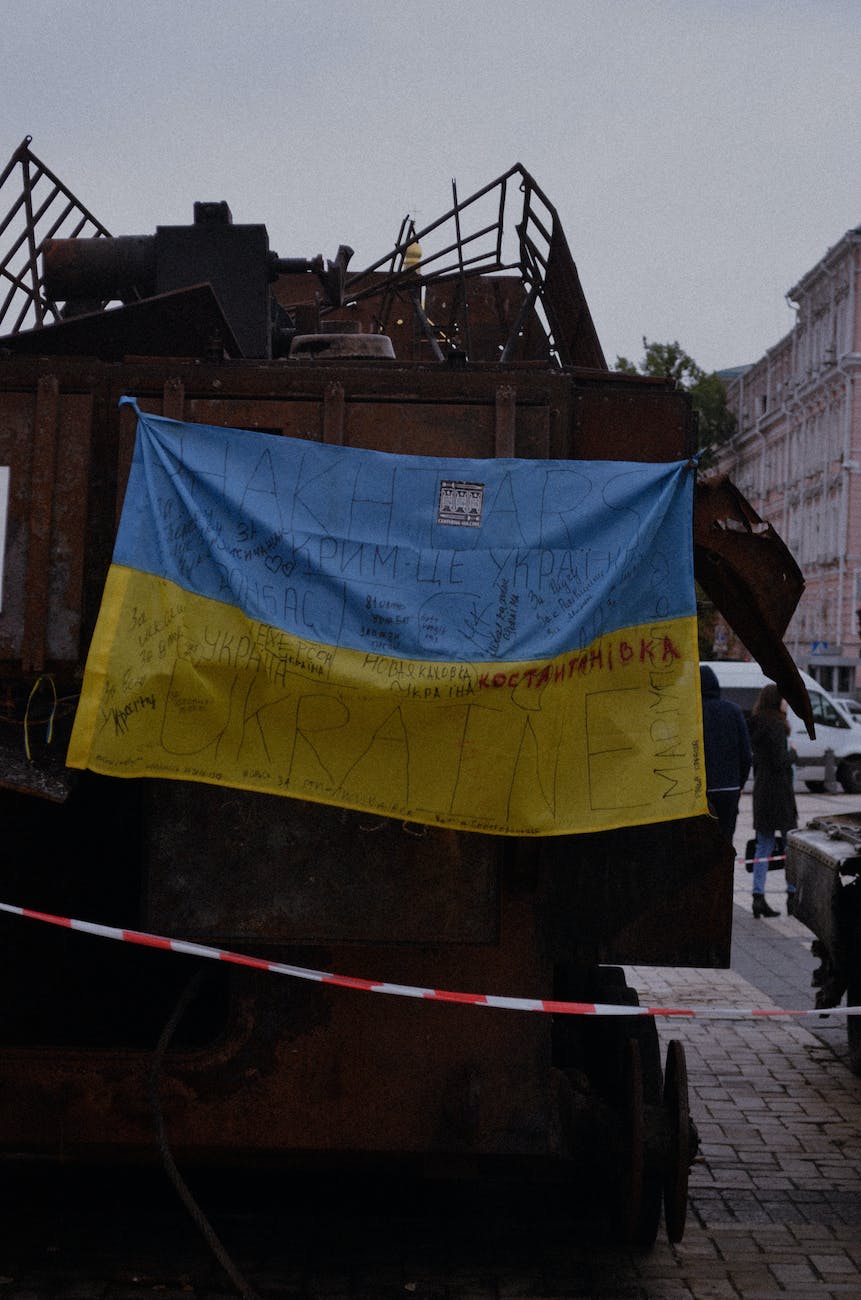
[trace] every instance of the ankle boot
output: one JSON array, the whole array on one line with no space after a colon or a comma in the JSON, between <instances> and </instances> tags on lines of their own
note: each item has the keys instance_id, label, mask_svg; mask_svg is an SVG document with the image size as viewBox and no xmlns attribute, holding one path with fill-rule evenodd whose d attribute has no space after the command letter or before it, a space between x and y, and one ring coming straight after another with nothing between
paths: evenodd
<instances>
[{"instance_id":1,"label":"ankle boot","mask_svg":"<svg viewBox=\"0 0 861 1300\"><path fill-rule=\"evenodd\" d=\"M754 918L767 917L775 917L779 915L779 911L772 909L766 901L764 894L753 894L752 899L752 910Z\"/></svg>"},{"instance_id":2,"label":"ankle boot","mask_svg":"<svg viewBox=\"0 0 861 1300\"><path fill-rule=\"evenodd\" d=\"M793 890L791 891L787 891L786 901L787 905L786 911L788 916L795 916L797 913L797 892Z\"/></svg>"}]
</instances>

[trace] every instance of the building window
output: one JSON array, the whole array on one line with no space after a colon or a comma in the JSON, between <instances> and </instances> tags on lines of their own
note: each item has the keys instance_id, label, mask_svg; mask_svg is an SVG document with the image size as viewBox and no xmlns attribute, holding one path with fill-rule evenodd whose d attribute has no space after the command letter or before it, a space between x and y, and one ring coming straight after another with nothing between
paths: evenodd
<instances>
[{"instance_id":1,"label":"building window","mask_svg":"<svg viewBox=\"0 0 861 1300\"><path fill-rule=\"evenodd\" d=\"M837 694L853 694L855 690L855 667L841 666L837 670Z\"/></svg>"}]
</instances>

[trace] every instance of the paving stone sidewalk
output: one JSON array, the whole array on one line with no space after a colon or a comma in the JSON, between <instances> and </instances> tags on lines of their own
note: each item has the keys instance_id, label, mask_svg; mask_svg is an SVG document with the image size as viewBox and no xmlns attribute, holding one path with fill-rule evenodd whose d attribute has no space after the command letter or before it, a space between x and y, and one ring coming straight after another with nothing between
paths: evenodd
<instances>
[{"instance_id":1,"label":"paving stone sidewalk","mask_svg":"<svg viewBox=\"0 0 861 1300\"><path fill-rule=\"evenodd\" d=\"M850 1073L846 1061L846 1019L659 1021L660 1038L678 1037L686 1049L692 1110L699 1132L702 1150L691 1174L688 1227L683 1242L675 1248L659 1241L647 1259L629 1261L650 1300L679 1297L731 1297L735 1300L762 1300L849 1297L861 1300L861 1080ZM771 920L753 920L750 905L751 878L740 861L735 870L732 971L632 969L629 977L644 1000L656 1005L812 1008L810 977L816 963L810 952L811 933L785 912L785 883L782 871L769 872L767 895L781 915ZM810 795L798 785L799 825L820 813L850 811L856 804L845 796ZM750 793L742 796L736 844L741 847L752 834Z\"/></svg>"},{"instance_id":2,"label":"paving stone sidewalk","mask_svg":"<svg viewBox=\"0 0 861 1300\"><path fill-rule=\"evenodd\" d=\"M702 1150L691 1175L688 1227L682 1244L674 1247L659 1241L649 1256L629 1263L649 1300L677 1297L731 1297L735 1300L771 1300L778 1297L861 1298L861 1081L799 1020L668 1021L659 1026L661 1038L681 1038L686 1049L692 1110L699 1132ZM644 1000L687 1006L767 1007L775 1004L735 972L639 970L631 972Z\"/></svg>"}]
</instances>

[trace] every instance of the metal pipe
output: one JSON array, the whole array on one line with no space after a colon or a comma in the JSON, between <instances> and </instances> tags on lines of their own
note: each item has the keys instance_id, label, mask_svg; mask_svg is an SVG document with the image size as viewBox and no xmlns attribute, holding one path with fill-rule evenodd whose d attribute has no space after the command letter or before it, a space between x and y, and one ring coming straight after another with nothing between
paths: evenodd
<instances>
[{"instance_id":1,"label":"metal pipe","mask_svg":"<svg viewBox=\"0 0 861 1300\"><path fill-rule=\"evenodd\" d=\"M124 300L137 296L148 296L156 290L156 242L154 236L123 236L112 238L104 237L46 240L43 246L44 286L47 296L56 301L82 299Z\"/></svg>"},{"instance_id":2,"label":"metal pipe","mask_svg":"<svg viewBox=\"0 0 861 1300\"><path fill-rule=\"evenodd\" d=\"M463 297L464 335L467 357L471 355L471 345L469 319L468 298L466 288L466 280L464 272L463 251L460 223L460 214L458 204L456 181L452 177L452 191L454 202L454 212L461 290Z\"/></svg>"}]
</instances>

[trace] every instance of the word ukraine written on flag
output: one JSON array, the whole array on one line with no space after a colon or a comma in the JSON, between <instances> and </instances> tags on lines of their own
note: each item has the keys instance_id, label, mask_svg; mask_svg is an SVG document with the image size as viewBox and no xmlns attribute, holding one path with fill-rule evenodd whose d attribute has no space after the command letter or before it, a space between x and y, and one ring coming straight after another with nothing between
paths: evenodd
<instances>
[{"instance_id":1,"label":"word ukraine written on flag","mask_svg":"<svg viewBox=\"0 0 861 1300\"><path fill-rule=\"evenodd\" d=\"M143 413L138 413L136 446L117 538L87 666L67 762L108 775L198 781L278 794L445 827L514 835L568 834L685 817L706 812L691 532L693 477L691 465L402 456L241 430L183 423Z\"/></svg>"}]
</instances>

